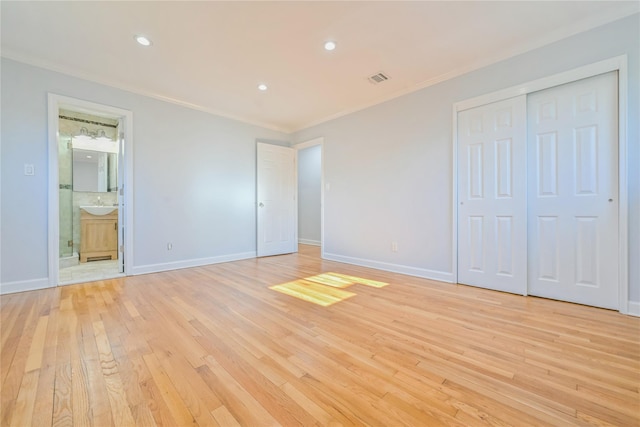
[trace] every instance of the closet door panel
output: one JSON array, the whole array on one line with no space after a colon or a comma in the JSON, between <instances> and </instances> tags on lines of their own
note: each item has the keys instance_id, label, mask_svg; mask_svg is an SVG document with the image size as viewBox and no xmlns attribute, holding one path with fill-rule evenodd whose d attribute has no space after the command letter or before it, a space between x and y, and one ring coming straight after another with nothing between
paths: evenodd
<instances>
[{"instance_id":1,"label":"closet door panel","mask_svg":"<svg viewBox=\"0 0 640 427\"><path fill-rule=\"evenodd\" d=\"M526 167L526 96L522 96L459 112L458 120L458 282L480 287L522 294L526 292L526 177L523 172Z\"/></svg>"},{"instance_id":2,"label":"closet door panel","mask_svg":"<svg viewBox=\"0 0 640 427\"><path fill-rule=\"evenodd\" d=\"M607 308L618 309L618 189L617 72L612 72L530 94L527 101L529 150L528 155L529 187L528 196L529 294Z\"/></svg>"}]
</instances>

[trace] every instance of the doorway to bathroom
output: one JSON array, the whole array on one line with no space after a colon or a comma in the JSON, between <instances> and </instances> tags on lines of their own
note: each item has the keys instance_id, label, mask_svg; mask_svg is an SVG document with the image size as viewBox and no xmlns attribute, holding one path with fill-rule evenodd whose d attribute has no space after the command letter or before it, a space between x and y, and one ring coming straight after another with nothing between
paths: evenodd
<instances>
[{"instance_id":1,"label":"doorway to bathroom","mask_svg":"<svg viewBox=\"0 0 640 427\"><path fill-rule=\"evenodd\" d=\"M131 205L125 202L127 175L125 161L131 158L125 154L131 151L125 141L130 141L131 115L129 111L50 94L49 103L50 152L49 255L50 286L62 285L108 279L126 275L128 249L125 223L127 219L125 207Z\"/></svg>"}]
</instances>

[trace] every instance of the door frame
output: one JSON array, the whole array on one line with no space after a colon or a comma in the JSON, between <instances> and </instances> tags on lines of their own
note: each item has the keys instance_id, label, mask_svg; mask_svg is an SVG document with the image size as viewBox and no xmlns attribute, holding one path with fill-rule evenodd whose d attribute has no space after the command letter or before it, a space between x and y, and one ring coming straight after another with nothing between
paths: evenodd
<instances>
[{"instance_id":1,"label":"door frame","mask_svg":"<svg viewBox=\"0 0 640 427\"><path fill-rule=\"evenodd\" d=\"M124 275L131 275L133 260L133 193L132 189L133 165L133 148L132 144L133 128L133 115L131 111L53 93L48 93L48 196L48 275L49 287L59 286L59 155L58 150L59 112L61 108L93 114L101 114L107 117L119 120L123 128L118 130L124 137L124 153L118 154L122 156L122 164L118 166L123 168L124 181L118 185L122 190L122 194L118 196L119 204L118 209L124 219L118 221L119 246L124 245L124 252L119 252L119 258L124 257ZM124 234L124 243L120 240Z\"/></svg>"},{"instance_id":2,"label":"door frame","mask_svg":"<svg viewBox=\"0 0 640 427\"><path fill-rule=\"evenodd\" d=\"M298 143L293 146L296 150L296 165L298 165L298 151L315 146L320 146L321 157L320 162L320 183L321 187L320 198L320 238L321 258L324 258L325 249L324 240L324 198L325 194L324 163L324 137L320 137L299 143ZM297 167L296 168L296 193L298 189L297 186L298 182ZM298 215L296 212L296 228L298 225ZM299 205L299 197L297 201Z\"/></svg>"},{"instance_id":3,"label":"door frame","mask_svg":"<svg viewBox=\"0 0 640 427\"><path fill-rule=\"evenodd\" d=\"M627 55L622 55L557 74L458 102L453 105L452 137L453 167L452 210L453 214L452 233L452 269L454 283L458 283L458 149L457 114L461 111L517 96L539 91L612 71L618 71L618 187L619 210L618 214L619 246L618 250L619 266L619 303L618 312L629 315L628 260L628 171L627 167L628 155L627 123L628 107L628 76Z\"/></svg>"}]
</instances>

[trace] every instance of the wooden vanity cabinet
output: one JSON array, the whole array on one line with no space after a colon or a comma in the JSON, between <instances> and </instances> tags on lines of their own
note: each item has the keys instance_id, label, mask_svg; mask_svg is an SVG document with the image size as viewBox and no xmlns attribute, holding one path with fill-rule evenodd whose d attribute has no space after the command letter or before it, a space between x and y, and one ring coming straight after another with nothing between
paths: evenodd
<instances>
[{"instance_id":1,"label":"wooden vanity cabinet","mask_svg":"<svg viewBox=\"0 0 640 427\"><path fill-rule=\"evenodd\" d=\"M81 242L80 247L80 262L84 262L96 260L104 260L109 259L113 260L118 258L118 211L116 210L106 215L93 215L83 209L80 209Z\"/></svg>"}]
</instances>

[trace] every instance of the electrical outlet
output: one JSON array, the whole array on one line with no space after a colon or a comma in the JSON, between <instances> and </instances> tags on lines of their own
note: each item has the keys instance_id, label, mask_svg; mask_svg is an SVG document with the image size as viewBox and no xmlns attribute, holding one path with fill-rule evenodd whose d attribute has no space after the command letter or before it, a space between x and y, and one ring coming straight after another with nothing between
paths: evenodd
<instances>
[{"instance_id":1,"label":"electrical outlet","mask_svg":"<svg viewBox=\"0 0 640 427\"><path fill-rule=\"evenodd\" d=\"M397 241L396 243L395 241L391 243L391 248L392 252L397 252L398 250L398 246Z\"/></svg>"},{"instance_id":2,"label":"electrical outlet","mask_svg":"<svg viewBox=\"0 0 640 427\"><path fill-rule=\"evenodd\" d=\"M167 244L167 250L172 250L172 243L170 242L168 243Z\"/></svg>"}]
</instances>

